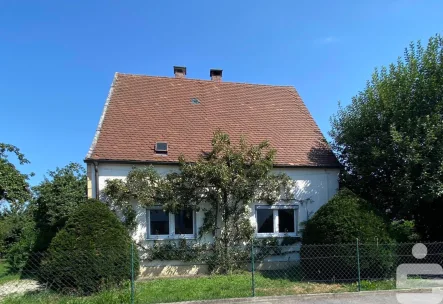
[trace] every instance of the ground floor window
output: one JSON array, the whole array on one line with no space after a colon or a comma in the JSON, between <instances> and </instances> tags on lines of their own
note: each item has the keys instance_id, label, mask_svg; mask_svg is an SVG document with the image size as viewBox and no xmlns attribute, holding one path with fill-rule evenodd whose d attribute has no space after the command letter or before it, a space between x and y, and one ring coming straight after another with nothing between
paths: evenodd
<instances>
[{"instance_id":1,"label":"ground floor window","mask_svg":"<svg viewBox=\"0 0 443 304\"><path fill-rule=\"evenodd\" d=\"M255 210L256 228L256 232L257 236L261 237L284 236L296 236L297 232L298 206L296 205L257 205Z\"/></svg>"},{"instance_id":2,"label":"ground floor window","mask_svg":"<svg viewBox=\"0 0 443 304\"><path fill-rule=\"evenodd\" d=\"M195 212L191 210L180 210L175 213L170 213L163 211L161 207L155 207L147 209L147 235L148 239L157 239L180 238L195 238Z\"/></svg>"}]
</instances>

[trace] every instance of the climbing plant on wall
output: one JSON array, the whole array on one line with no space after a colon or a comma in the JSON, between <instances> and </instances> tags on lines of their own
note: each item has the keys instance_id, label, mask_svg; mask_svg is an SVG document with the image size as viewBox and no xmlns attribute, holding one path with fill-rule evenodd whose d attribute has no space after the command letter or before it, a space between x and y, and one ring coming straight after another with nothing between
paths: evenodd
<instances>
[{"instance_id":1,"label":"climbing plant on wall","mask_svg":"<svg viewBox=\"0 0 443 304\"><path fill-rule=\"evenodd\" d=\"M214 236L214 252L218 257L219 264L213 271L222 272L230 271L230 248L247 243L251 240L253 229L249 220L250 211L249 206L253 201L259 201L271 204L281 200L294 200L291 190L293 187L291 179L285 173L276 173L272 171L276 152L266 140L256 145L249 145L244 137L237 144L233 144L228 134L218 131L214 135L211 143L212 147L211 151L201 154L196 162L189 162L184 155L179 158L179 170L168 174L163 177L158 174L153 167L135 168L131 171L125 180L108 180L104 192L105 199L113 208L122 209L128 227L134 227L135 219L135 214L131 206L131 201L136 201L143 206L162 205L166 211L173 212L183 209L191 209L204 212L205 216L199 232L200 236L208 233Z\"/></svg>"}]
</instances>

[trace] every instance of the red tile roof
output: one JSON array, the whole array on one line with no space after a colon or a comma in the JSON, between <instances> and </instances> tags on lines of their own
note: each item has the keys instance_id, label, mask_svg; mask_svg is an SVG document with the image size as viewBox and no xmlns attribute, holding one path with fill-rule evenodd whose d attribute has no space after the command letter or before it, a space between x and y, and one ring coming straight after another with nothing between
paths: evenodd
<instances>
[{"instance_id":1,"label":"red tile roof","mask_svg":"<svg viewBox=\"0 0 443 304\"><path fill-rule=\"evenodd\" d=\"M218 129L229 134L233 142L237 141L241 135L245 135L249 143L254 144L267 139L277 151L275 163L278 166L309 166L338 167L338 161L324 142L323 136L294 87L249 84L180 78L156 77L116 73L94 140L85 161L95 160L175 163L181 153L192 162L204 151L209 151L214 131ZM155 142L168 142L168 155L157 155L154 150ZM192 98L197 98L200 104L192 103Z\"/></svg>"}]
</instances>

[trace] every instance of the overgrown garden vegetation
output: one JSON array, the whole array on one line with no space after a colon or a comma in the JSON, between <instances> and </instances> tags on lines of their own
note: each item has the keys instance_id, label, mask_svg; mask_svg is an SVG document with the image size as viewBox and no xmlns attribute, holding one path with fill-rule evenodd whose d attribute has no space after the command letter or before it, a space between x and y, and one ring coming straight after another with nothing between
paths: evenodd
<instances>
[{"instance_id":1,"label":"overgrown garden vegetation","mask_svg":"<svg viewBox=\"0 0 443 304\"><path fill-rule=\"evenodd\" d=\"M64 167L48 172L48 176L37 186L30 188L28 184L28 175L20 173L8 158L9 154L15 154L20 164L29 163L17 147L2 144L0 150L2 169L0 176L2 180L1 189L3 206L0 218L0 259L1 267L0 281L6 282L19 279L32 279L44 283L51 282L49 288L65 293L87 294L99 291L105 288L116 287L127 281L131 277L130 264L138 265L137 255L131 264L131 240L127 230L118 219L116 215L103 203L86 199L86 177L84 168L79 164L71 163ZM104 267L110 263L113 267Z\"/></svg>"}]
</instances>

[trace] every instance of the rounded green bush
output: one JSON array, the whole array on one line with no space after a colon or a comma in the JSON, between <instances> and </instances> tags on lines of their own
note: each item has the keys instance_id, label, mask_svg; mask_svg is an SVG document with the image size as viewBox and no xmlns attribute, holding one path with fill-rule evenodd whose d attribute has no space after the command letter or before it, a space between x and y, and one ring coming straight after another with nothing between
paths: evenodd
<instances>
[{"instance_id":1,"label":"rounded green bush","mask_svg":"<svg viewBox=\"0 0 443 304\"><path fill-rule=\"evenodd\" d=\"M321 207L306 223L303 232L301 253L301 264L305 277L316 280L351 280L357 277L357 237L360 244L359 248L361 277L369 279L383 278L391 274L394 265L393 246L389 245L392 241L389 236L388 226L382 216L378 214L372 206L349 190L345 189L340 191L326 204Z\"/></svg>"},{"instance_id":2,"label":"rounded green bush","mask_svg":"<svg viewBox=\"0 0 443 304\"><path fill-rule=\"evenodd\" d=\"M104 204L96 200L90 200L85 204L81 205L68 220L64 228L59 231L52 241L42 260L39 279L53 289L67 293L88 294L104 289L118 286L131 277L131 239L128 232L112 211ZM135 259L134 270L139 271L138 255L134 253Z\"/></svg>"}]
</instances>

